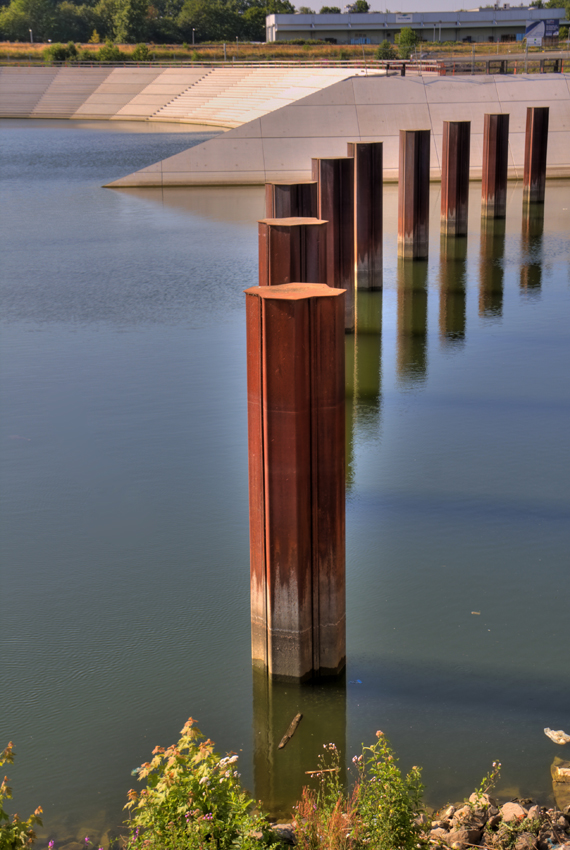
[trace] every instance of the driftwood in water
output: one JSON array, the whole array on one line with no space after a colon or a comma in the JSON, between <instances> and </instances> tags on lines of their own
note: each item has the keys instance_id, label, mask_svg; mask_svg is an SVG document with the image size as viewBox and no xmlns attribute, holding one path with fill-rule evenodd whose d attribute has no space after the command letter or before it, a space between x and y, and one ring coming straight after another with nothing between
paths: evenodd
<instances>
[{"instance_id":1,"label":"driftwood in water","mask_svg":"<svg viewBox=\"0 0 570 850\"><path fill-rule=\"evenodd\" d=\"M285 747L288 742L291 738L295 732L300 721L303 715L299 712L293 719L288 728L285 734L281 740L278 746L279 749Z\"/></svg>"}]
</instances>

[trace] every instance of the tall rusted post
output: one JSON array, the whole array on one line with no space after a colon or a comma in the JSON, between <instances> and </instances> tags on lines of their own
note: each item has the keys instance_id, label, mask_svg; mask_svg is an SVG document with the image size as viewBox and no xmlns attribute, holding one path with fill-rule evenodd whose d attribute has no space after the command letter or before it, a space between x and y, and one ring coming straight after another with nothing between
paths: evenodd
<instances>
[{"instance_id":1,"label":"tall rusted post","mask_svg":"<svg viewBox=\"0 0 570 850\"><path fill-rule=\"evenodd\" d=\"M449 236L463 236L467 234L468 222L469 175L470 159L470 121L443 121L441 205L441 226L442 234Z\"/></svg>"},{"instance_id":2,"label":"tall rusted post","mask_svg":"<svg viewBox=\"0 0 570 850\"><path fill-rule=\"evenodd\" d=\"M544 203L546 172L547 151L549 116L549 107L527 107L524 164L523 191L523 201L527 203Z\"/></svg>"},{"instance_id":3,"label":"tall rusted post","mask_svg":"<svg viewBox=\"0 0 570 850\"><path fill-rule=\"evenodd\" d=\"M374 290L382 288L382 271L383 261L382 250L383 228L383 142L352 142L347 144L348 156L354 158L354 227L355 281L357 290Z\"/></svg>"},{"instance_id":4,"label":"tall rusted post","mask_svg":"<svg viewBox=\"0 0 570 850\"><path fill-rule=\"evenodd\" d=\"M259 286L271 286L294 282L326 283L326 233L327 222L314 218L261 219L258 224L259 244Z\"/></svg>"},{"instance_id":5,"label":"tall rusted post","mask_svg":"<svg viewBox=\"0 0 570 850\"><path fill-rule=\"evenodd\" d=\"M506 200L508 165L509 114L485 114L484 120L482 187L482 216L488 218L504 218L506 214Z\"/></svg>"},{"instance_id":6,"label":"tall rusted post","mask_svg":"<svg viewBox=\"0 0 570 850\"><path fill-rule=\"evenodd\" d=\"M317 197L317 182L308 182L306 183L266 183L265 187L266 193L266 218L317 217L318 208Z\"/></svg>"},{"instance_id":7,"label":"tall rusted post","mask_svg":"<svg viewBox=\"0 0 570 850\"><path fill-rule=\"evenodd\" d=\"M264 668L270 676L301 680L317 675L336 674L345 666L345 602L344 291L323 285L293 283L277 286L246 289L250 516L252 652L253 664Z\"/></svg>"},{"instance_id":8,"label":"tall rusted post","mask_svg":"<svg viewBox=\"0 0 570 850\"><path fill-rule=\"evenodd\" d=\"M345 330L352 332L355 326L354 234L354 159L346 157L341 158L312 158L312 177L318 184L318 217L328 222L327 231L327 282L329 286L345 289Z\"/></svg>"},{"instance_id":9,"label":"tall rusted post","mask_svg":"<svg viewBox=\"0 0 570 850\"><path fill-rule=\"evenodd\" d=\"M424 259L428 257L429 245L429 189L430 167L430 130L400 130L399 170L398 221L398 256L404 259Z\"/></svg>"}]
</instances>

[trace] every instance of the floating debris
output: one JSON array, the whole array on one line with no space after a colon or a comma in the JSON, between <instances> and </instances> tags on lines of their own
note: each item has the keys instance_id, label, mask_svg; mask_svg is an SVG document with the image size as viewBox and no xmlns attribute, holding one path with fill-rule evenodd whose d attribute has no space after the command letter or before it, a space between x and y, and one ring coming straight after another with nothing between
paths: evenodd
<instances>
[{"instance_id":1,"label":"floating debris","mask_svg":"<svg viewBox=\"0 0 570 850\"><path fill-rule=\"evenodd\" d=\"M570 735L561 730L556 731L551 729L547 727L544 730L545 735L551 739L555 744L563 745L570 742Z\"/></svg>"}]
</instances>

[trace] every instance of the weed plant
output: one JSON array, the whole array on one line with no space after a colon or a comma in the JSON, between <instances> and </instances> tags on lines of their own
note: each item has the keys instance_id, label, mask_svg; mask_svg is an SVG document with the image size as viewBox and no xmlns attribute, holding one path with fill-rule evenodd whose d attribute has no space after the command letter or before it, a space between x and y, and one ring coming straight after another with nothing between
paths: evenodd
<instances>
[{"instance_id":1,"label":"weed plant","mask_svg":"<svg viewBox=\"0 0 570 850\"><path fill-rule=\"evenodd\" d=\"M0 785L0 850L15 850L32 846L36 836L34 825L43 826L41 817L42 811L41 807L36 808L35 812L23 822L16 813L10 818L4 807L4 800L12 798L12 789L7 785L9 777L5 776ZM12 741L0 754L0 766L14 763L14 751Z\"/></svg>"}]
</instances>

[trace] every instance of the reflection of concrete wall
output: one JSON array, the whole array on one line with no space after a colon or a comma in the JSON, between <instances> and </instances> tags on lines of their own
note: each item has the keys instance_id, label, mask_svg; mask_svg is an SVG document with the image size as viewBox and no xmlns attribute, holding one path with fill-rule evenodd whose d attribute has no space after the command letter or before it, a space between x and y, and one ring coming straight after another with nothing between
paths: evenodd
<instances>
[{"instance_id":1,"label":"reflection of concrete wall","mask_svg":"<svg viewBox=\"0 0 570 850\"><path fill-rule=\"evenodd\" d=\"M397 178L399 129L427 128L431 130L431 178L440 178L443 120L471 120L471 179L481 178L483 141L483 117L485 113L506 112L510 113L509 176L521 178L523 171L526 106L551 106L548 163L548 177L570 176L570 80L565 74L538 75L451 77L389 77L376 75L352 77L260 117L223 135L118 180L111 186L237 183L293 182L311 179L311 157L345 157L347 141L383 141L384 177L389 181Z\"/></svg>"},{"instance_id":2,"label":"reflection of concrete wall","mask_svg":"<svg viewBox=\"0 0 570 850\"><path fill-rule=\"evenodd\" d=\"M290 816L291 807L300 796L303 785L310 783L306 771L319 768L318 757L324 753L323 744L334 742L340 751L342 764L346 759L346 688L344 676L314 685L306 684L272 682L265 673L254 669L253 674L254 770L255 795L273 815ZM278 745L295 715L300 712L303 717L294 735L286 746L279 751Z\"/></svg>"}]
</instances>

